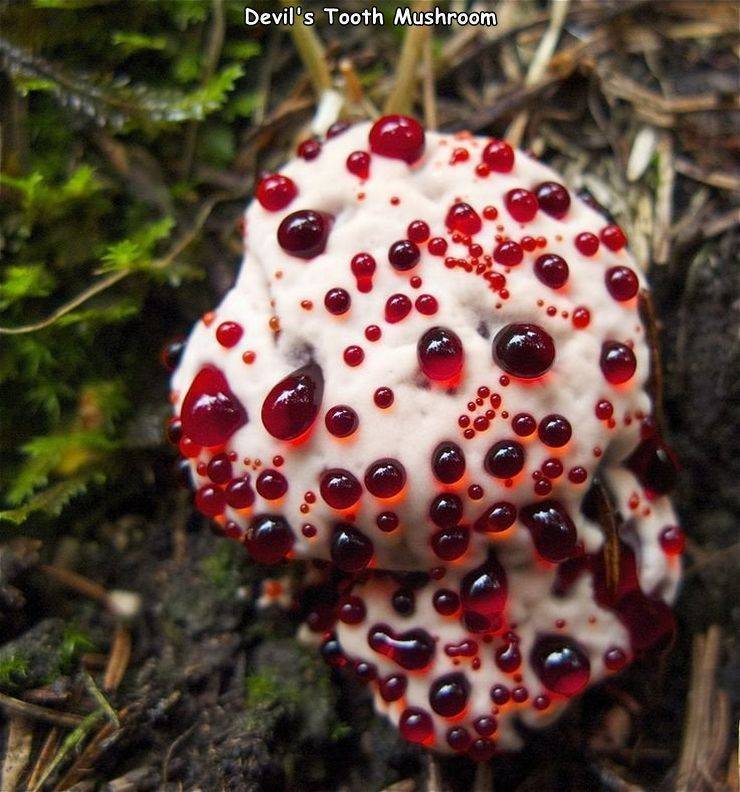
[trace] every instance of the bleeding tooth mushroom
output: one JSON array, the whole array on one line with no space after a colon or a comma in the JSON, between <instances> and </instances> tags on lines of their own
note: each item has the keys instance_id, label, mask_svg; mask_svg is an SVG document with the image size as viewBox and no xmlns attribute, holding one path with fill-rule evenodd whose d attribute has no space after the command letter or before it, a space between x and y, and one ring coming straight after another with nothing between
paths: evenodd
<instances>
[{"instance_id":1,"label":"bleeding tooth mushroom","mask_svg":"<svg viewBox=\"0 0 740 792\"><path fill-rule=\"evenodd\" d=\"M349 667L373 688L377 705L411 742L481 760L519 744L517 720L534 727L550 722L572 696L670 639L683 536L667 496L678 474L674 457L654 428L647 386L650 357L637 297L646 286L621 232L566 187L557 173L503 142L467 136L461 155L455 136L427 132L411 118L391 116L306 142L284 170L263 176L246 215L250 232L239 279L217 309L194 327L172 378L174 413L168 433L190 465L198 507L261 563L320 558L351 579L330 597L331 606L307 618L308 628L324 635L322 654L333 665ZM611 509L611 534L594 504L595 478ZM619 554L619 577L614 581L613 553Z\"/></svg>"}]
</instances>

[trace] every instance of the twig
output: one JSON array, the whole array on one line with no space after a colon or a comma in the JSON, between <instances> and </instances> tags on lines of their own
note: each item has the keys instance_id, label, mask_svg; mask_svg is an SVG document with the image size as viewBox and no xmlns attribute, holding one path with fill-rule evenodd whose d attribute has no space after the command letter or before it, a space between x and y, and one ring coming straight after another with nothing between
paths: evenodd
<instances>
[{"instance_id":1,"label":"twig","mask_svg":"<svg viewBox=\"0 0 740 792\"><path fill-rule=\"evenodd\" d=\"M673 150L673 141L670 133L664 131L661 135L657 145L658 160L657 173L657 183L655 199L655 214L652 243L652 257L654 262L659 265L663 265L669 260L671 243L670 232L673 215L673 197L675 178L675 160Z\"/></svg>"},{"instance_id":2,"label":"twig","mask_svg":"<svg viewBox=\"0 0 740 792\"><path fill-rule=\"evenodd\" d=\"M31 723L23 716L14 715L9 718L5 754L3 760L0 782L3 792L15 792L21 777L25 770L30 758L33 734Z\"/></svg>"},{"instance_id":3,"label":"twig","mask_svg":"<svg viewBox=\"0 0 740 792\"><path fill-rule=\"evenodd\" d=\"M431 35L425 38L423 45L423 101L425 125L428 130L436 130L438 123L437 117L436 96L432 52L432 39Z\"/></svg>"},{"instance_id":4,"label":"twig","mask_svg":"<svg viewBox=\"0 0 740 792\"><path fill-rule=\"evenodd\" d=\"M606 489L600 480L596 478L594 482L597 501L597 506L599 523L604 533L604 554L606 585L608 593L612 596L616 593L620 577L620 561L619 538L617 520L613 507Z\"/></svg>"},{"instance_id":5,"label":"twig","mask_svg":"<svg viewBox=\"0 0 740 792\"><path fill-rule=\"evenodd\" d=\"M564 24L567 17L570 0L552 0L550 11L550 18L547 30L542 38L529 67L524 83L525 87L529 87L539 82L543 76L554 53ZM522 110L510 125L506 133L506 137L515 147L520 144L529 119L529 110Z\"/></svg>"},{"instance_id":6,"label":"twig","mask_svg":"<svg viewBox=\"0 0 740 792\"><path fill-rule=\"evenodd\" d=\"M83 670L83 679L88 690L110 721L116 728L120 728L120 723L118 715L115 710L100 689L91 675L85 670Z\"/></svg>"},{"instance_id":7,"label":"twig","mask_svg":"<svg viewBox=\"0 0 740 792\"><path fill-rule=\"evenodd\" d=\"M331 88L331 76L326 57L325 49L313 27L307 26L300 23L291 25L289 29L300 58L308 73L316 95L320 97L325 91ZM293 4L289 0L281 0L282 5L287 8Z\"/></svg>"},{"instance_id":8,"label":"twig","mask_svg":"<svg viewBox=\"0 0 740 792\"><path fill-rule=\"evenodd\" d=\"M27 782L27 788L31 789L35 787L42 774L56 752L60 738L60 733L58 728L54 727L49 732L42 746L32 771Z\"/></svg>"},{"instance_id":9,"label":"twig","mask_svg":"<svg viewBox=\"0 0 740 792\"><path fill-rule=\"evenodd\" d=\"M653 407L653 415L658 430L662 432L665 427L665 418L663 397L664 389L664 381L659 338L659 323L653 300L650 292L646 290L641 290L638 296L638 309L646 329L650 358L648 389L652 399Z\"/></svg>"},{"instance_id":10,"label":"twig","mask_svg":"<svg viewBox=\"0 0 740 792\"><path fill-rule=\"evenodd\" d=\"M36 792L43 787L44 783L74 749L84 741L90 731L105 717L102 708L91 713L82 720L79 724L63 741L59 749L54 757L42 773L35 786L29 792Z\"/></svg>"},{"instance_id":11,"label":"twig","mask_svg":"<svg viewBox=\"0 0 740 792\"><path fill-rule=\"evenodd\" d=\"M494 788L493 779L493 773L492 764L489 762L482 762L476 766L475 776L473 786L473 792L493 792Z\"/></svg>"},{"instance_id":12,"label":"twig","mask_svg":"<svg viewBox=\"0 0 740 792\"><path fill-rule=\"evenodd\" d=\"M133 273L133 270L120 270L106 275L56 310L44 319L33 323L16 327L0 327L0 335L4 334L8 335L25 334L43 329L53 324L56 320L69 313L98 294L114 285ZM242 193L217 193L205 200L197 214L192 227L183 234L163 257L153 262L152 269L162 270L170 266L173 262L195 239L213 210L218 203L240 197Z\"/></svg>"},{"instance_id":13,"label":"twig","mask_svg":"<svg viewBox=\"0 0 740 792\"><path fill-rule=\"evenodd\" d=\"M686 159L678 157L676 160L675 166L677 171L683 175L694 180L720 189L734 191L740 191L740 178L730 173L720 172L711 172L703 169Z\"/></svg>"},{"instance_id":14,"label":"twig","mask_svg":"<svg viewBox=\"0 0 740 792\"><path fill-rule=\"evenodd\" d=\"M421 60L423 46L425 41L431 34L431 28L427 26L415 26L408 29L405 35L397 69L394 78L393 88L385 103L384 114L399 113L409 114L412 110L417 81L418 67ZM431 0L418 0L414 4L413 11L421 11L430 7Z\"/></svg>"},{"instance_id":15,"label":"twig","mask_svg":"<svg viewBox=\"0 0 740 792\"><path fill-rule=\"evenodd\" d=\"M67 727L75 727L82 722L83 717L72 713L59 712L42 706L25 702L2 693L0 693L0 707L11 713L27 717L33 720L41 720L56 725Z\"/></svg>"},{"instance_id":16,"label":"twig","mask_svg":"<svg viewBox=\"0 0 740 792\"><path fill-rule=\"evenodd\" d=\"M130 660L132 644L130 631L123 625L119 624L116 629L107 664L105 669L103 681L103 689L109 692L115 691L120 684L127 668Z\"/></svg>"},{"instance_id":17,"label":"twig","mask_svg":"<svg viewBox=\"0 0 740 792\"><path fill-rule=\"evenodd\" d=\"M163 761L161 774L163 784L167 783L169 774L169 765L172 757L177 750L195 730L197 723L194 723L173 741L168 748Z\"/></svg>"}]
</instances>

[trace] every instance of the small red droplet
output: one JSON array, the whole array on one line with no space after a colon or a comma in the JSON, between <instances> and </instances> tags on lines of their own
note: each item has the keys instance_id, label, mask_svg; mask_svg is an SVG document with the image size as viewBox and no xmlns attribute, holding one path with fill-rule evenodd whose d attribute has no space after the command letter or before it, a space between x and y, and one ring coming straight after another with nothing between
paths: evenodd
<instances>
[{"instance_id":1,"label":"small red droplet","mask_svg":"<svg viewBox=\"0 0 740 792\"><path fill-rule=\"evenodd\" d=\"M595 255L599 248L599 239L593 234L589 232L583 232L576 235L574 242L577 249L582 255L590 257Z\"/></svg>"}]
</instances>

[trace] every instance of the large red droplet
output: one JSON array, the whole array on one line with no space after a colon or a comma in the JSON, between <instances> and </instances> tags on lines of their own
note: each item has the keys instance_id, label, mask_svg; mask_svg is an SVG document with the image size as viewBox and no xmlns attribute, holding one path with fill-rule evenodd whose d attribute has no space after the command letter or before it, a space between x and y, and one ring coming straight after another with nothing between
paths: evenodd
<instances>
[{"instance_id":1,"label":"large red droplet","mask_svg":"<svg viewBox=\"0 0 740 792\"><path fill-rule=\"evenodd\" d=\"M264 426L273 437L286 441L298 438L310 429L316 418L322 402L324 383L322 371L317 364L311 363L291 373L271 389L263 404L261 414Z\"/></svg>"},{"instance_id":2,"label":"large red droplet","mask_svg":"<svg viewBox=\"0 0 740 792\"><path fill-rule=\"evenodd\" d=\"M567 212L571 204L570 196L566 188L557 182L549 181L540 184L535 188L535 192L539 207L547 214L557 219L561 219Z\"/></svg>"},{"instance_id":3,"label":"large red droplet","mask_svg":"<svg viewBox=\"0 0 740 792\"><path fill-rule=\"evenodd\" d=\"M296 196L298 191L294 182L289 178L280 174L268 174L261 179L256 188L256 196L261 205L268 211L278 211L285 208Z\"/></svg>"},{"instance_id":4,"label":"large red droplet","mask_svg":"<svg viewBox=\"0 0 740 792\"><path fill-rule=\"evenodd\" d=\"M569 268L567 262L559 255L550 253L538 257L534 265L534 270L535 274L540 281L551 288L558 289L565 285L569 276Z\"/></svg>"},{"instance_id":5,"label":"large red droplet","mask_svg":"<svg viewBox=\"0 0 740 792\"><path fill-rule=\"evenodd\" d=\"M432 535L430 542L432 548L436 556L445 561L453 561L463 556L468 549L470 538L469 529L465 526L455 525L438 531Z\"/></svg>"},{"instance_id":6,"label":"large red droplet","mask_svg":"<svg viewBox=\"0 0 740 792\"><path fill-rule=\"evenodd\" d=\"M518 222L523 223L531 221L536 214L538 207L538 203L537 198L534 193L522 188L516 188L507 192L504 198L506 207L510 215Z\"/></svg>"},{"instance_id":7,"label":"large red droplet","mask_svg":"<svg viewBox=\"0 0 740 792\"><path fill-rule=\"evenodd\" d=\"M482 222L480 217L473 207L463 202L459 202L452 205L449 210L446 217L446 225L448 229L470 236L478 233L482 227Z\"/></svg>"},{"instance_id":8,"label":"large red droplet","mask_svg":"<svg viewBox=\"0 0 740 792\"><path fill-rule=\"evenodd\" d=\"M520 509L520 519L530 531L534 545L540 555L545 559L554 563L562 561L570 557L575 549L577 538L577 530L569 514L559 501L552 500L547 500L531 504Z\"/></svg>"},{"instance_id":9,"label":"large red droplet","mask_svg":"<svg viewBox=\"0 0 740 792\"><path fill-rule=\"evenodd\" d=\"M210 447L224 444L236 430L248 422L248 417L245 409L230 389L224 374L214 366L209 365L202 368L193 381L184 399L181 414L183 435L198 445Z\"/></svg>"},{"instance_id":10,"label":"large red droplet","mask_svg":"<svg viewBox=\"0 0 740 792\"><path fill-rule=\"evenodd\" d=\"M367 490L376 497L385 499L394 497L402 490L406 482L406 471L402 464L397 460L389 458L384 458L371 463L367 468L364 479Z\"/></svg>"},{"instance_id":11,"label":"large red droplet","mask_svg":"<svg viewBox=\"0 0 740 792\"><path fill-rule=\"evenodd\" d=\"M294 535L287 521L279 515L259 515L254 518L249 527L245 539L245 544L252 558L260 563L273 564L280 562L285 558L292 548L294 543Z\"/></svg>"},{"instance_id":12,"label":"large red droplet","mask_svg":"<svg viewBox=\"0 0 740 792\"><path fill-rule=\"evenodd\" d=\"M375 651L390 659L406 670L419 670L428 666L431 661L435 651L435 642L431 635L423 629L417 628L400 633L395 633L392 628L385 624L374 624L368 632L368 644Z\"/></svg>"},{"instance_id":13,"label":"large red droplet","mask_svg":"<svg viewBox=\"0 0 740 792\"><path fill-rule=\"evenodd\" d=\"M617 301L627 301L633 298L637 294L639 287L639 282L637 276L633 270L625 266L618 266L608 269L605 275L605 281L606 287L610 295Z\"/></svg>"},{"instance_id":14,"label":"large red droplet","mask_svg":"<svg viewBox=\"0 0 740 792\"><path fill-rule=\"evenodd\" d=\"M513 440L503 440L494 444L487 452L484 461L484 466L488 473L497 478L505 479L514 478L522 469L525 462L525 451L521 444Z\"/></svg>"},{"instance_id":15,"label":"large red droplet","mask_svg":"<svg viewBox=\"0 0 740 792\"><path fill-rule=\"evenodd\" d=\"M355 476L347 470L334 468L326 471L321 477L320 484L320 494L327 504L333 508L343 510L354 506L359 500L362 494L362 486Z\"/></svg>"},{"instance_id":16,"label":"large red droplet","mask_svg":"<svg viewBox=\"0 0 740 792\"><path fill-rule=\"evenodd\" d=\"M614 341L605 341L602 346L600 361L600 366L607 381L613 384L622 384L633 377L636 369L636 359L633 350L624 344Z\"/></svg>"},{"instance_id":17,"label":"large red droplet","mask_svg":"<svg viewBox=\"0 0 740 792\"><path fill-rule=\"evenodd\" d=\"M482 155L483 162L493 171L498 172L510 172L514 164L514 151L510 145L504 141L496 139L492 139L486 146Z\"/></svg>"},{"instance_id":18,"label":"large red droplet","mask_svg":"<svg viewBox=\"0 0 740 792\"><path fill-rule=\"evenodd\" d=\"M331 558L340 570L352 573L359 572L369 564L373 557L374 549L372 541L357 529L347 523L339 523L334 527L330 549Z\"/></svg>"},{"instance_id":19,"label":"large red droplet","mask_svg":"<svg viewBox=\"0 0 740 792\"><path fill-rule=\"evenodd\" d=\"M543 375L551 366L555 357L555 346L552 338L543 328L533 324L514 324L507 325L498 332L493 341L493 358L498 365L509 374L522 378L535 378Z\"/></svg>"},{"instance_id":20,"label":"large red droplet","mask_svg":"<svg viewBox=\"0 0 740 792\"><path fill-rule=\"evenodd\" d=\"M388 115L380 118L373 125L369 134L370 147L373 152L386 157L403 160L409 164L413 163L421 157L424 151L425 137L423 128L415 119L401 115Z\"/></svg>"},{"instance_id":21,"label":"large red droplet","mask_svg":"<svg viewBox=\"0 0 740 792\"><path fill-rule=\"evenodd\" d=\"M277 236L279 245L288 253L296 257L308 260L315 257L324 251L333 219L329 214L308 209L296 211L285 217L278 227Z\"/></svg>"},{"instance_id":22,"label":"large red droplet","mask_svg":"<svg viewBox=\"0 0 740 792\"><path fill-rule=\"evenodd\" d=\"M461 479L465 472L466 466L465 457L461 448L455 443L451 441L442 441L435 449L432 455L432 469L436 478L441 482L447 484L451 484L455 483Z\"/></svg>"},{"instance_id":23,"label":"large red droplet","mask_svg":"<svg viewBox=\"0 0 740 792\"><path fill-rule=\"evenodd\" d=\"M531 659L533 669L543 683L550 691L569 697L575 695L586 687L590 678L590 662L584 649L573 640L559 635L541 636L532 648Z\"/></svg>"},{"instance_id":24,"label":"large red droplet","mask_svg":"<svg viewBox=\"0 0 740 792\"><path fill-rule=\"evenodd\" d=\"M474 526L477 531L488 533L495 533L505 531L513 525L516 519L517 511L516 507L512 504L504 501L493 503L476 521Z\"/></svg>"},{"instance_id":25,"label":"large red droplet","mask_svg":"<svg viewBox=\"0 0 740 792\"><path fill-rule=\"evenodd\" d=\"M411 707L405 709L402 713L399 720L399 731L402 737L410 742L420 744L430 742L434 736L434 728L432 720L429 714L420 708Z\"/></svg>"},{"instance_id":26,"label":"large red droplet","mask_svg":"<svg viewBox=\"0 0 740 792\"><path fill-rule=\"evenodd\" d=\"M434 327L426 331L418 342L417 349L418 358L421 369L426 376L435 381L447 381L456 377L462 369L464 361L464 354L461 340L451 329L443 327Z\"/></svg>"},{"instance_id":27,"label":"large red droplet","mask_svg":"<svg viewBox=\"0 0 740 792\"><path fill-rule=\"evenodd\" d=\"M470 684L465 674L460 672L453 672L439 677L432 682L429 692L429 701L434 712L445 717L454 717L463 712L467 705L470 692Z\"/></svg>"},{"instance_id":28,"label":"large red droplet","mask_svg":"<svg viewBox=\"0 0 740 792\"><path fill-rule=\"evenodd\" d=\"M462 580L460 589L461 601L468 617L466 621L469 627L475 627L476 631L483 631L494 628L498 621L498 617L505 608L507 597L507 584L505 570L495 559L491 558L487 562L468 573Z\"/></svg>"}]
</instances>

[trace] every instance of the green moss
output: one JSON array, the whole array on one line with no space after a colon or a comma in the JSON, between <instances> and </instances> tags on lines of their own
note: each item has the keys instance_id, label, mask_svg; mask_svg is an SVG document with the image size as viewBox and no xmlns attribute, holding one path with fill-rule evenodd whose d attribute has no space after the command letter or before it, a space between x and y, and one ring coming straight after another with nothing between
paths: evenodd
<instances>
[{"instance_id":1,"label":"green moss","mask_svg":"<svg viewBox=\"0 0 740 792\"><path fill-rule=\"evenodd\" d=\"M0 658L0 687L6 689L12 689L18 686L19 682L27 676L30 663L27 658L14 654Z\"/></svg>"}]
</instances>

